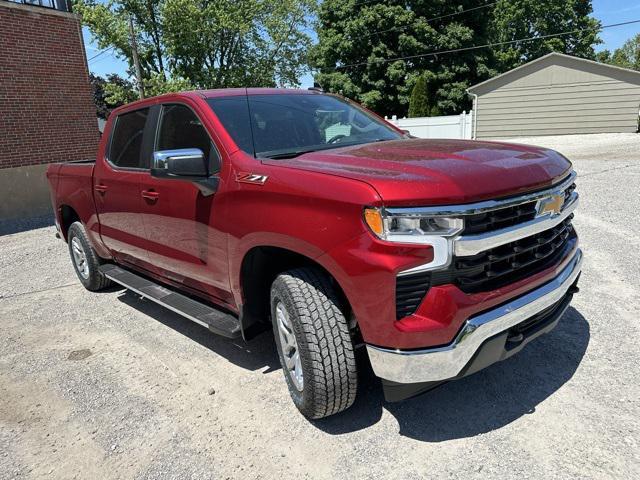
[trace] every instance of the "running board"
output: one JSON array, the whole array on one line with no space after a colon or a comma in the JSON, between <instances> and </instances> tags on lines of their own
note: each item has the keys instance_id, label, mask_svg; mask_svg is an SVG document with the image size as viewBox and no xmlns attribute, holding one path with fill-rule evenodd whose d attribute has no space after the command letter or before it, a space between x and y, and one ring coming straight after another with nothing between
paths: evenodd
<instances>
[{"instance_id":1,"label":"running board","mask_svg":"<svg viewBox=\"0 0 640 480\"><path fill-rule=\"evenodd\" d=\"M237 338L241 336L240 321L233 316L158 284L153 281L112 264L100 265L100 271L108 278L134 292L207 328L214 333L230 338Z\"/></svg>"}]
</instances>

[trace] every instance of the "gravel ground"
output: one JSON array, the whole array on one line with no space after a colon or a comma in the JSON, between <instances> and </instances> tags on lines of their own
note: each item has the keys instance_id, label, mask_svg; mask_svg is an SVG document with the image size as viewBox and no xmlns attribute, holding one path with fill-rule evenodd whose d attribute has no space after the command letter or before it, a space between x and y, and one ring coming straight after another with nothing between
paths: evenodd
<instances>
[{"instance_id":1,"label":"gravel ground","mask_svg":"<svg viewBox=\"0 0 640 480\"><path fill-rule=\"evenodd\" d=\"M576 219L586 257L580 293L555 331L538 339L513 358L470 377L446 385L426 395L398 404L385 404L379 384L365 371L358 401L348 412L323 421L309 422L299 415L290 401L269 333L247 344L222 339L168 311L117 288L98 294L86 292L75 278L64 244L54 238L52 226L0 236L0 478L124 478L147 479L246 478L416 479L421 478L640 478L640 389L637 378L640 361L637 344L640 307L640 227L635 215L640 207L640 166L638 137L612 135L607 146L605 137L588 140L573 137L527 139L530 143L554 146L576 160L582 204Z\"/></svg>"},{"instance_id":2,"label":"gravel ground","mask_svg":"<svg viewBox=\"0 0 640 480\"><path fill-rule=\"evenodd\" d=\"M614 134L567 135L561 136L529 137L512 138L505 140L511 142L538 145L558 150L574 161L579 160L627 160L636 164L640 159L640 135L632 133L619 133Z\"/></svg>"}]
</instances>

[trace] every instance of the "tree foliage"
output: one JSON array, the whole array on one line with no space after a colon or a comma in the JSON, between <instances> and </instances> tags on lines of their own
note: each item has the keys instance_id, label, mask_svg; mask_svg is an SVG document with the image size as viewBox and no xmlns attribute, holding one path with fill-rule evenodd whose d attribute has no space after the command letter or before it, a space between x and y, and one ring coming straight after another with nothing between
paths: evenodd
<instances>
[{"instance_id":1,"label":"tree foliage","mask_svg":"<svg viewBox=\"0 0 640 480\"><path fill-rule=\"evenodd\" d=\"M408 117L423 117L436 116L440 114L437 106L433 105L433 98L429 94L428 84L424 75L420 75L417 79L412 90L409 102Z\"/></svg>"},{"instance_id":2,"label":"tree foliage","mask_svg":"<svg viewBox=\"0 0 640 480\"><path fill-rule=\"evenodd\" d=\"M596 56L598 61L625 68L637 70L640 70L640 33L634 37L629 39L619 48L612 53L608 50L601 51Z\"/></svg>"},{"instance_id":3,"label":"tree foliage","mask_svg":"<svg viewBox=\"0 0 640 480\"><path fill-rule=\"evenodd\" d=\"M319 42L312 54L312 66L317 70L316 79L322 87L355 99L380 113L406 115L410 94L420 75L424 75L439 110L445 113L455 112L466 103L466 87L495 73L491 51L470 51L452 55L444 54L420 56L430 52L438 52L487 43L487 21L482 16L465 14L454 17L437 18L444 15L479 6L478 0L462 0L453 5L445 0L375 0L363 3L358 0L325 0L320 7L317 30Z\"/></svg>"},{"instance_id":4,"label":"tree foliage","mask_svg":"<svg viewBox=\"0 0 640 480\"><path fill-rule=\"evenodd\" d=\"M357 100L381 114L405 115L408 111L411 92L419 77L424 75L432 102L442 114L453 114L472 107L466 89L472 85L552 51L557 51L588 58L594 58L593 44L597 43L597 21L590 17L592 0L500 0L496 2L487 0L372 0L324 0L319 11L317 29L319 41L311 53L311 65L316 71L315 79L323 88ZM574 33L544 40L506 44L522 38L563 33L567 31ZM497 42L506 42L501 47L471 48ZM576 33L580 28L591 30Z\"/></svg>"},{"instance_id":5,"label":"tree foliage","mask_svg":"<svg viewBox=\"0 0 640 480\"><path fill-rule=\"evenodd\" d=\"M548 38L516 42L494 47L497 61L497 69L502 72L514 68L551 52L559 52L583 58L595 59L594 45L600 42L598 35L599 21L589 16L593 10L591 0L499 0L493 10L491 25L491 42L508 42L533 37L541 37L556 35Z\"/></svg>"},{"instance_id":6,"label":"tree foliage","mask_svg":"<svg viewBox=\"0 0 640 480\"><path fill-rule=\"evenodd\" d=\"M129 37L129 16L134 22L143 80L149 95L184 88L213 88L251 86L297 85L306 67L306 54L311 40L304 31L308 15L316 3L312 0L75 0L74 10L81 15L84 23L101 49L112 49L116 56L125 60L133 72L133 60Z\"/></svg>"},{"instance_id":7,"label":"tree foliage","mask_svg":"<svg viewBox=\"0 0 640 480\"><path fill-rule=\"evenodd\" d=\"M134 89L134 85L129 81L116 74L109 74L105 78L92 74L89 77L92 88L94 100L96 107L96 113L99 118L106 119L113 109L136 99L137 95Z\"/></svg>"}]
</instances>

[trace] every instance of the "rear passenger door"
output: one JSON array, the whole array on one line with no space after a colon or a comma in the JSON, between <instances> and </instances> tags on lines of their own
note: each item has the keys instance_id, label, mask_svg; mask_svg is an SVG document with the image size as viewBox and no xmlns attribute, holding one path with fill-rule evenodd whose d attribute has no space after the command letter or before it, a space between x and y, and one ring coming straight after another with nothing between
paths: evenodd
<instances>
[{"instance_id":1,"label":"rear passenger door","mask_svg":"<svg viewBox=\"0 0 640 480\"><path fill-rule=\"evenodd\" d=\"M219 209L218 194L204 195L192 181L156 178L145 172L141 185L143 200L143 222L146 228L148 256L155 273L188 287L218 298L226 302L233 301L229 289L226 236L220 223L221 213ZM160 106L153 151L161 151L194 148L200 149L209 160L211 171L219 170L221 163L220 153L199 117L191 107L181 103L172 103Z\"/></svg>"},{"instance_id":2,"label":"rear passenger door","mask_svg":"<svg viewBox=\"0 0 640 480\"><path fill-rule=\"evenodd\" d=\"M116 117L104 158L97 162L94 171L94 196L100 223L100 232L103 242L120 262L129 263L143 267L147 264L146 236L142 221L142 212L141 181L147 171L142 155L142 147L149 128L150 108L143 108L120 114Z\"/></svg>"}]
</instances>

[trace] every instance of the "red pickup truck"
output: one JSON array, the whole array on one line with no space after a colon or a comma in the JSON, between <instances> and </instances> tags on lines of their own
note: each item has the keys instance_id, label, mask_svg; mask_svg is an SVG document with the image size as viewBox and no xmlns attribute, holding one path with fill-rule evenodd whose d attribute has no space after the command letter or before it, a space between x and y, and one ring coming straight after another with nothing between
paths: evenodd
<instances>
[{"instance_id":1,"label":"red pickup truck","mask_svg":"<svg viewBox=\"0 0 640 480\"><path fill-rule=\"evenodd\" d=\"M297 408L309 418L321 418L347 409L356 397L358 365L367 360L381 381L387 401L398 401L472 373L521 350L528 342L555 327L576 291L583 258L571 220L578 201L571 163L558 152L542 148L495 142L414 139L353 102L315 90L231 89L172 94L132 103L113 111L107 123L95 162L52 164L47 172L59 235L66 241L79 280L89 290L98 290L116 282L224 336L249 338L271 324L288 388Z\"/></svg>"}]
</instances>

